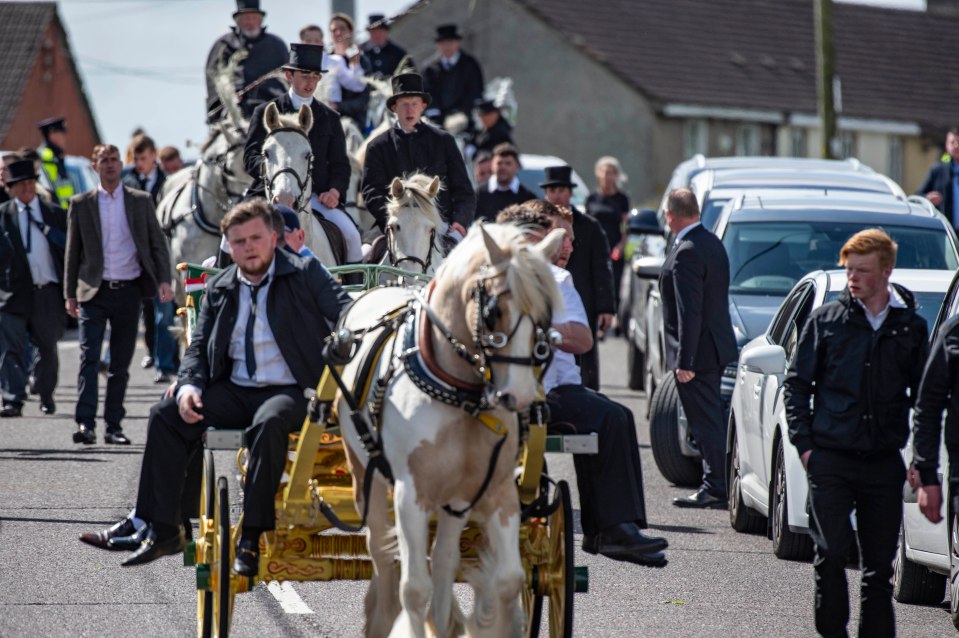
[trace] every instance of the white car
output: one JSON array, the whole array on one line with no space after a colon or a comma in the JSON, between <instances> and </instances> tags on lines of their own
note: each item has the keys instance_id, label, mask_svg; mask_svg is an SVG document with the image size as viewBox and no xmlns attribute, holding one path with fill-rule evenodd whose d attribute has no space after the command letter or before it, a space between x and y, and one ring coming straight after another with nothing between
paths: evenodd
<instances>
[{"instance_id":1,"label":"white car","mask_svg":"<svg viewBox=\"0 0 959 638\"><path fill-rule=\"evenodd\" d=\"M936 524L931 524L919 510L916 494L907 486L904 490L903 527L895 563L894 582L894 597L898 602L939 605L943 600L945 587L948 583L952 619L955 626L959 629L959 514L952 503L948 480L942 480L943 500L943 521ZM935 323L930 325L930 342L934 341L940 328L946 321L959 314L959 274L950 287ZM941 443L939 477L949 477L949 460L944 443ZM903 452L907 465L912 461L912 437Z\"/></svg>"},{"instance_id":2,"label":"white car","mask_svg":"<svg viewBox=\"0 0 959 638\"><path fill-rule=\"evenodd\" d=\"M731 402L727 444L727 462L730 523L735 530L743 532L760 532L765 529L772 540L775 555L782 559L806 560L812 556L812 541L808 534L807 494L808 488L807 478L796 450L789 440L782 389L786 370L794 355L800 332L811 310L837 298L846 285L846 273L840 270L811 272L799 281L782 303L765 333L746 344L741 353ZM892 281L906 287L916 296L920 314L933 326L954 274L953 270L922 270L898 269L893 271Z\"/></svg>"}]
</instances>

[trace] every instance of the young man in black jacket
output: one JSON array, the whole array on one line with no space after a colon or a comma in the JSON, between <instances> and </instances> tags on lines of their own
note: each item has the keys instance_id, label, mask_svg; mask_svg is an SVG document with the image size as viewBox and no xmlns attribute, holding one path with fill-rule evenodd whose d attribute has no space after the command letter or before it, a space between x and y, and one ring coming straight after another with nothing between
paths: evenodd
<instances>
[{"instance_id":1,"label":"young man in black jacket","mask_svg":"<svg viewBox=\"0 0 959 638\"><path fill-rule=\"evenodd\" d=\"M790 437L807 471L811 504L810 530L815 543L816 631L825 636L845 636L849 615L845 565L855 538L849 516L855 508L862 574L859 636L894 636L895 624L891 595L892 566L902 517L902 489L906 474L900 451L908 438L908 414L920 382L920 361L926 360L928 331L925 320L918 315L914 296L904 287L888 283L896 259L896 245L884 231L870 228L851 237L840 251L840 264L846 267L848 285L838 299L815 310L805 324L785 380L784 395Z\"/></svg>"}]
</instances>

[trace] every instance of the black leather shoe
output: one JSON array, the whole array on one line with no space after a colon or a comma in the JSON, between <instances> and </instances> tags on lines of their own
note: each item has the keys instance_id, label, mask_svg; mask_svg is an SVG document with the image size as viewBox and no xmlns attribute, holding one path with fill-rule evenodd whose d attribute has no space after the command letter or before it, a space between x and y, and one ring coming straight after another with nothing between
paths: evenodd
<instances>
[{"instance_id":1,"label":"black leather shoe","mask_svg":"<svg viewBox=\"0 0 959 638\"><path fill-rule=\"evenodd\" d=\"M615 525L602 531L595 539L595 546L596 552L608 557L615 557L619 555L625 555L648 554L666 549L668 543L665 538L644 536L637 525L632 522Z\"/></svg>"},{"instance_id":2,"label":"black leather shoe","mask_svg":"<svg viewBox=\"0 0 959 638\"><path fill-rule=\"evenodd\" d=\"M130 533L126 535L118 535L108 540L107 545L110 550L134 551L139 548L146 536L149 525L142 525L139 529L135 529Z\"/></svg>"},{"instance_id":3,"label":"black leather shoe","mask_svg":"<svg viewBox=\"0 0 959 638\"><path fill-rule=\"evenodd\" d=\"M79 535L79 540L89 545L103 549L119 549L121 548L111 546L110 541L115 538L124 537L134 533L136 530L131 519L126 517L109 528L95 533L83 533Z\"/></svg>"},{"instance_id":4,"label":"black leather shoe","mask_svg":"<svg viewBox=\"0 0 959 638\"><path fill-rule=\"evenodd\" d=\"M134 566L148 563L164 556L181 553L185 546L185 538L183 529L179 528L176 535L163 539L158 538L152 524L146 524L142 540L137 550L126 560L121 565L126 566Z\"/></svg>"},{"instance_id":5,"label":"black leather shoe","mask_svg":"<svg viewBox=\"0 0 959 638\"><path fill-rule=\"evenodd\" d=\"M77 430L73 435L73 443L82 443L86 445L91 445L96 443L96 435L94 430L78 423Z\"/></svg>"},{"instance_id":6,"label":"black leather shoe","mask_svg":"<svg viewBox=\"0 0 959 638\"><path fill-rule=\"evenodd\" d=\"M624 552L615 554L601 553L605 556L614 560L632 563L648 567L654 567L658 568L665 567L668 562L665 555L662 551L648 553L630 552Z\"/></svg>"},{"instance_id":7,"label":"black leather shoe","mask_svg":"<svg viewBox=\"0 0 959 638\"><path fill-rule=\"evenodd\" d=\"M673 499L672 504L677 507L684 508L709 509L728 509L728 504L727 499L717 497L709 493L705 488L702 488L694 494L684 497L680 497Z\"/></svg>"},{"instance_id":8,"label":"black leather shoe","mask_svg":"<svg viewBox=\"0 0 959 638\"><path fill-rule=\"evenodd\" d=\"M51 415L55 414L56 408L55 403L52 398L45 400L41 399L40 406L40 412L46 415Z\"/></svg>"},{"instance_id":9,"label":"black leather shoe","mask_svg":"<svg viewBox=\"0 0 959 638\"><path fill-rule=\"evenodd\" d=\"M127 438L121 430L115 430L106 432L104 439L105 443L119 445L130 445L131 441Z\"/></svg>"},{"instance_id":10,"label":"black leather shoe","mask_svg":"<svg viewBox=\"0 0 959 638\"><path fill-rule=\"evenodd\" d=\"M258 544L247 540L240 540L236 549L236 556L232 566L233 573L242 576L252 577L257 575L259 570L259 549Z\"/></svg>"},{"instance_id":11,"label":"black leather shoe","mask_svg":"<svg viewBox=\"0 0 959 638\"><path fill-rule=\"evenodd\" d=\"M22 417L22 406L15 404L8 404L3 406L0 410L0 418L5 418Z\"/></svg>"},{"instance_id":12,"label":"black leather shoe","mask_svg":"<svg viewBox=\"0 0 959 638\"><path fill-rule=\"evenodd\" d=\"M160 370L156 370L153 380L155 384L168 384L170 381L170 377L168 373Z\"/></svg>"},{"instance_id":13,"label":"black leather shoe","mask_svg":"<svg viewBox=\"0 0 959 638\"><path fill-rule=\"evenodd\" d=\"M595 536L584 535L582 547L583 551L589 554L593 555L597 554L597 537Z\"/></svg>"}]
</instances>

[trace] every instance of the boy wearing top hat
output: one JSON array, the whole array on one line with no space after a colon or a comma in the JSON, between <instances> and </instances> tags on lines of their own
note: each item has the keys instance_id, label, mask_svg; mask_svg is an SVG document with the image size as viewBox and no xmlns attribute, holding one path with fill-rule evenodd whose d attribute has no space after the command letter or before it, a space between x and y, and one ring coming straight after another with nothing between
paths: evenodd
<instances>
[{"instance_id":1,"label":"boy wearing top hat","mask_svg":"<svg viewBox=\"0 0 959 638\"><path fill-rule=\"evenodd\" d=\"M366 205L380 230L384 230L387 215L386 208L389 186L393 179L417 172L441 178L442 186L436 201L441 217L450 224L449 234L455 242L462 238L474 217L476 203L474 191L462 156L452 136L443 129L421 121L422 115L431 102L431 97L423 88L423 78L414 72L392 77L393 94L387 101L388 108L397 115L397 123L376 137L368 144L361 187Z\"/></svg>"},{"instance_id":2,"label":"boy wearing top hat","mask_svg":"<svg viewBox=\"0 0 959 638\"><path fill-rule=\"evenodd\" d=\"M372 69L372 73L384 78L390 78L396 71L403 59L407 58L404 68L415 69L412 58L407 57L407 53L404 49L393 42L389 37L389 21L384 14L369 14L367 30L369 37L368 41L362 45L362 51L370 62Z\"/></svg>"},{"instance_id":3,"label":"boy wearing top hat","mask_svg":"<svg viewBox=\"0 0 959 638\"><path fill-rule=\"evenodd\" d=\"M313 122L308 134L313 155L311 207L338 226L347 244L347 261L353 263L362 260L361 240L358 229L347 213L339 209L348 189L351 169L346 150L345 138L338 114L312 96L325 69L323 65L323 48L313 44L295 43L291 46L289 63L283 66L285 76L291 87L287 93L256 108L252 117L244 154L245 170L255 179L247 191L247 198L266 195L266 190L262 178L264 160L262 152L267 133L264 121L264 114L269 103L275 104L281 114L296 114L303 105L312 109Z\"/></svg>"},{"instance_id":4,"label":"boy wearing top hat","mask_svg":"<svg viewBox=\"0 0 959 638\"><path fill-rule=\"evenodd\" d=\"M456 113L470 114L475 103L482 98L484 85L482 70L478 60L461 50L462 35L455 24L438 26L436 35L437 54L429 62L423 76L425 91L431 95L434 100L425 113L427 117L441 125L447 116ZM469 129L474 128L470 122Z\"/></svg>"},{"instance_id":5,"label":"boy wearing top hat","mask_svg":"<svg viewBox=\"0 0 959 638\"><path fill-rule=\"evenodd\" d=\"M227 63L232 54L242 49L248 52L246 59L240 62L240 72L237 76L235 88L238 92L249 86L259 78L282 66L287 61L288 51L285 41L275 35L266 32L263 22L266 13L260 9L260 0L237 0L237 9L233 14L235 25L215 42L207 56L206 71L208 124L217 122L226 115L218 97L213 80L219 67ZM282 83L275 79L269 79L255 89L251 89L240 98L240 106L244 116L249 117L256 106L263 102L280 95L285 91Z\"/></svg>"},{"instance_id":6,"label":"boy wearing top hat","mask_svg":"<svg viewBox=\"0 0 959 638\"><path fill-rule=\"evenodd\" d=\"M35 346L35 386L40 396L40 409L43 414L53 414L55 410L53 396L58 378L57 342L62 335L64 327L63 300L59 283L64 269L64 251L66 227L66 215L62 208L44 203L36 194L37 175L32 161L20 159L9 164L5 182L13 198L0 206L0 389L3 403L0 417L20 417L26 394L28 363L22 359L28 336Z\"/></svg>"}]
</instances>

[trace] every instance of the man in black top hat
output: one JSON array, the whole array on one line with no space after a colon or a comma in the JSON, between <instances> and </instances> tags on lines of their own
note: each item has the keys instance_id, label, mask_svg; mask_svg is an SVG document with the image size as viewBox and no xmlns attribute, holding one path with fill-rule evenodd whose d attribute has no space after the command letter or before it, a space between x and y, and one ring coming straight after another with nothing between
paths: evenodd
<instances>
[{"instance_id":1,"label":"man in black top hat","mask_svg":"<svg viewBox=\"0 0 959 638\"><path fill-rule=\"evenodd\" d=\"M386 205L392 179L417 172L440 177L443 187L437 197L437 205L442 218L450 224L450 235L456 242L462 237L473 220L476 204L474 191L462 156L452 136L441 128L420 121L425 109L430 105L431 97L423 88L423 80L417 73L395 75L392 80L393 95L387 101L388 108L397 115L397 123L368 144L361 187L367 208L381 230L386 226Z\"/></svg>"},{"instance_id":2,"label":"man in black top hat","mask_svg":"<svg viewBox=\"0 0 959 638\"><path fill-rule=\"evenodd\" d=\"M512 127L506 119L502 117L500 110L492 100L481 99L476 102L475 111L482 126L476 133L472 141L476 151L486 150L492 152L499 144L513 144L512 133Z\"/></svg>"},{"instance_id":3,"label":"man in black top hat","mask_svg":"<svg viewBox=\"0 0 959 638\"><path fill-rule=\"evenodd\" d=\"M288 51L286 43L277 36L266 32L262 22L266 14L260 8L259 0L237 0L237 11L233 13L235 26L215 42L208 55L206 68L208 124L219 121L225 114L216 91L213 79L218 70L238 50L245 49L249 56L239 64L241 71L235 79L235 88L238 93L248 87L259 78L282 66L287 61ZM249 117L257 105L283 94L285 88L276 78L264 82L258 87L249 89L239 100L244 116Z\"/></svg>"},{"instance_id":4,"label":"man in black top hat","mask_svg":"<svg viewBox=\"0 0 959 638\"><path fill-rule=\"evenodd\" d=\"M282 67L290 88L287 93L260 106L254 111L244 153L245 170L255 179L247 191L247 197L265 196L265 186L262 177L264 159L262 153L267 133L264 117L268 104L275 104L281 114L297 113L304 104L312 110L313 122L308 134L313 155L312 172L312 208L319 211L339 228L347 244L347 262L357 262L362 259L361 240L358 230L349 215L339 208L348 190L351 168L346 151L345 138L338 114L312 96L323 72L323 48L313 44L295 43L291 45L290 61ZM293 202L282 202L289 205Z\"/></svg>"},{"instance_id":5,"label":"man in black top hat","mask_svg":"<svg viewBox=\"0 0 959 638\"><path fill-rule=\"evenodd\" d=\"M446 117L454 113L462 113L468 116L477 100L482 98L484 85L482 69L475 58L461 50L462 36L455 24L438 26L436 35L437 54L429 61L423 76L425 91L434 97L434 101L425 113L430 119L442 125ZM469 129L473 128L470 122Z\"/></svg>"},{"instance_id":6,"label":"man in black top hat","mask_svg":"<svg viewBox=\"0 0 959 638\"><path fill-rule=\"evenodd\" d=\"M362 50L372 65L372 73L384 78L390 78L396 71L403 59L407 58L404 68L411 69L415 68L412 58L408 57L406 51L389 39L389 20L382 14L370 14L368 18L369 23L367 27L369 38L367 42L362 45Z\"/></svg>"},{"instance_id":7,"label":"man in black top hat","mask_svg":"<svg viewBox=\"0 0 959 638\"><path fill-rule=\"evenodd\" d=\"M594 337L594 347L587 352L577 356L577 362L581 370L583 383L586 387L599 391L599 370L598 349L595 343L598 330L607 331L611 325L615 310L614 285L609 245L604 231L596 220L571 205L572 189L576 187L571 178L573 170L569 165L545 168L545 181L538 185L545 190L546 200L553 204L567 208L573 212L574 246L573 254L566 267L572 275L575 287L582 299Z\"/></svg>"},{"instance_id":8,"label":"man in black top hat","mask_svg":"<svg viewBox=\"0 0 959 638\"><path fill-rule=\"evenodd\" d=\"M43 414L53 414L55 410L53 396L58 378L57 342L62 335L65 321L60 283L64 267L66 215L61 208L46 204L36 194L37 175L32 160L17 160L10 164L5 182L14 198L0 206L0 391L3 403L0 417L20 417L26 394L28 365L23 356L28 337L35 346L35 386L40 396L40 409Z\"/></svg>"},{"instance_id":9,"label":"man in black top hat","mask_svg":"<svg viewBox=\"0 0 959 638\"><path fill-rule=\"evenodd\" d=\"M63 209L68 208L70 198L78 191L66 169L64 158L67 133L64 116L57 116L42 120L36 124L43 137L43 142L37 150L41 163L41 174L47 188Z\"/></svg>"}]
</instances>

